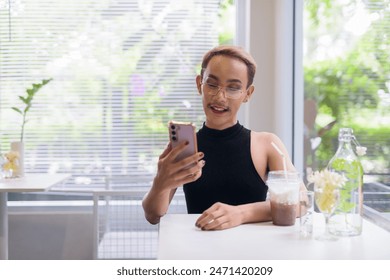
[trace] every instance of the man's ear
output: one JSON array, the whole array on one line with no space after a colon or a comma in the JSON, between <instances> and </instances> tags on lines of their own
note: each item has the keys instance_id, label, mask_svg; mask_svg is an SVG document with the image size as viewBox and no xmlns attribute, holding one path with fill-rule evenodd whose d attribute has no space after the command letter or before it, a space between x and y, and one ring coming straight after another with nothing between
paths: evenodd
<instances>
[{"instance_id":1,"label":"man's ear","mask_svg":"<svg viewBox=\"0 0 390 280\"><path fill-rule=\"evenodd\" d=\"M252 84L246 91L246 95L244 99L243 98L243 103L244 103L248 102L250 98L254 91L254 87Z\"/></svg>"},{"instance_id":2,"label":"man's ear","mask_svg":"<svg viewBox=\"0 0 390 280\"><path fill-rule=\"evenodd\" d=\"M202 94L201 90L201 86L202 78L200 75L197 75L196 78L196 83L199 96L200 95Z\"/></svg>"}]
</instances>

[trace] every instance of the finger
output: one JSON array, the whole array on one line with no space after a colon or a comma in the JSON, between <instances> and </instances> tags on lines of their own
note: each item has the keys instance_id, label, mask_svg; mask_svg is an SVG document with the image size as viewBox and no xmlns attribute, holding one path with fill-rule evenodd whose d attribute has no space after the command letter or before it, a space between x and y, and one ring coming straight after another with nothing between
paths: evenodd
<instances>
[{"instance_id":1,"label":"finger","mask_svg":"<svg viewBox=\"0 0 390 280\"><path fill-rule=\"evenodd\" d=\"M217 203L212 206L217 208L218 209L211 213L206 213L206 211L209 211L211 208L207 210L200 216L195 225L203 230L219 230L226 229L232 227L231 221L230 220L223 208L220 207L220 203Z\"/></svg>"},{"instance_id":2,"label":"finger","mask_svg":"<svg viewBox=\"0 0 390 280\"><path fill-rule=\"evenodd\" d=\"M197 180L201 177L202 173L202 169L200 167L198 171L192 172L187 170L183 170L180 174L176 175L179 176L174 180L176 180L178 185L182 185L193 182ZM204 161L202 161L197 164L199 164L204 165Z\"/></svg>"},{"instance_id":3,"label":"finger","mask_svg":"<svg viewBox=\"0 0 390 280\"><path fill-rule=\"evenodd\" d=\"M165 148L161 155L160 154L159 159L161 159L167 156L172 149L171 143L169 141Z\"/></svg>"},{"instance_id":4,"label":"finger","mask_svg":"<svg viewBox=\"0 0 390 280\"><path fill-rule=\"evenodd\" d=\"M212 218L207 218L203 221L201 222L204 223L200 225L200 228L203 230L213 230L220 229L224 226L222 225L227 222L227 217L223 215L221 211L217 211L213 213L214 218L213 216Z\"/></svg>"},{"instance_id":5,"label":"finger","mask_svg":"<svg viewBox=\"0 0 390 280\"><path fill-rule=\"evenodd\" d=\"M184 159L177 162L175 159L176 150L179 146L175 148L167 148L172 150L170 152L165 158L160 158L158 164L162 167L160 168L165 168L173 180L177 182L182 180L187 177L194 177L195 173L198 173L200 169L204 166L205 162L199 161L200 159L204 157L204 154L201 152L194 154L194 155ZM201 175L196 174L198 179ZM189 168L192 164L193 166ZM190 182L191 180L187 181Z\"/></svg>"},{"instance_id":6,"label":"finger","mask_svg":"<svg viewBox=\"0 0 390 280\"><path fill-rule=\"evenodd\" d=\"M184 179L190 177L195 177L201 174L202 169L204 166L206 161L202 160L198 162L196 162L193 164L195 165L189 168L184 166L178 167L181 169L179 173L178 171L178 178L180 179Z\"/></svg>"},{"instance_id":7,"label":"finger","mask_svg":"<svg viewBox=\"0 0 390 280\"><path fill-rule=\"evenodd\" d=\"M176 158L181 152L185 150L186 146L188 145L188 141L181 141L174 149L173 147L170 153L169 156L170 157L173 159L177 159Z\"/></svg>"},{"instance_id":8,"label":"finger","mask_svg":"<svg viewBox=\"0 0 390 280\"><path fill-rule=\"evenodd\" d=\"M203 212L196 222L196 226L201 228L210 223L220 216L220 214L218 214L218 204L213 204L212 206Z\"/></svg>"},{"instance_id":9,"label":"finger","mask_svg":"<svg viewBox=\"0 0 390 280\"><path fill-rule=\"evenodd\" d=\"M204 156L205 155L201 152L200 152L179 161L179 165L184 169L188 169L192 166L196 166L196 165Z\"/></svg>"},{"instance_id":10,"label":"finger","mask_svg":"<svg viewBox=\"0 0 390 280\"><path fill-rule=\"evenodd\" d=\"M204 157L204 154L202 152L198 152L179 161L181 166L187 166L197 162ZM188 144L188 142L186 141L184 141L180 143L179 144L177 147L173 148L172 149L169 155L170 160L175 161L179 154L184 151Z\"/></svg>"},{"instance_id":11,"label":"finger","mask_svg":"<svg viewBox=\"0 0 390 280\"><path fill-rule=\"evenodd\" d=\"M233 227L227 218L223 220L224 221L218 220L205 226L202 230L207 231L218 230L222 230L227 229Z\"/></svg>"},{"instance_id":12,"label":"finger","mask_svg":"<svg viewBox=\"0 0 390 280\"><path fill-rule=\"evenodd\" d=\"M209 215L208 211L210 208L209 209L203 212L196 221L195 224L196 226L200 228L205 225L208 221L212 220L213 219L209 217Z\"/></svg>"},{"instance_id":13,"label":"finger","mask_svg":"<svg viewBox=\"0 0 390 280\"><path fill-rule=\"evenodd\" d=\"M204 213L197 219L197 220L195 224L196 226L197 227L203 229L206 224L213 221L215 219L208 214Z\"/></svg>"}]
</instances>

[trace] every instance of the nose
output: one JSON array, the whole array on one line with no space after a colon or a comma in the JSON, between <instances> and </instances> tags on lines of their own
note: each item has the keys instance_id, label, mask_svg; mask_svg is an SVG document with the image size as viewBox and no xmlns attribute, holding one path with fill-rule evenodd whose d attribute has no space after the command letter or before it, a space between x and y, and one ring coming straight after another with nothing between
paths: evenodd
<instances>
[{"instance_id":1,"label":"nose","mask_svg":"<svg viewBox=\"0 0 390 280\"><path fill-rule=\"evenodd\" d=\"M226 93L226 89L223 87L219 87L219 88L216 94L214 95L218 97L219 97L219 93L222 92L223 93L223 97L226 99L227 98Z\"/></svg>"}]
</instances>

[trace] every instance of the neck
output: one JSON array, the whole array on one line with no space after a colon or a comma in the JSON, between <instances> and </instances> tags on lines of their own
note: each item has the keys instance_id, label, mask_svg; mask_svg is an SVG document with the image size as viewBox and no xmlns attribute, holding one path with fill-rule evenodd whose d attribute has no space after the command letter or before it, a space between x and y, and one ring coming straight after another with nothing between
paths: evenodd
<instances>
[{"instance_id":1,"label":"neck","mask_svg":"<svg viewBox=\"0 0 390 280\"><path fill-rule=\"evenodd\" d=\"M236 124L237 124L237 119L232 120L225 122L214 122L206 119L205 124L207 127L212 129L219 130L223 130L233 126Z\"/></svg>"}]
</instances>

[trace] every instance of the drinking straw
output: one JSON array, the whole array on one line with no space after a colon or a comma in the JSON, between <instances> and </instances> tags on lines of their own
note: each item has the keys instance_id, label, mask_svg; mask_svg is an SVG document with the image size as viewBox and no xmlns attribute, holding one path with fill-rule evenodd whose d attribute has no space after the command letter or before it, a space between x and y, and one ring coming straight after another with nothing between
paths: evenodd
<instances>
[{"instance_id":1,"label":"drinking straw","mask_svg":"<svg viewBox=\"0 0 390 280\"><path fill-rule=\"evenodd\" d=\"M286 163L286 158L284 154L277 146L274 142L271 142L271 144L280 155L282 158L283 164L283 168L285 176L285 178L288 182L287 170Z\"/></svg>"}]
</instances>

